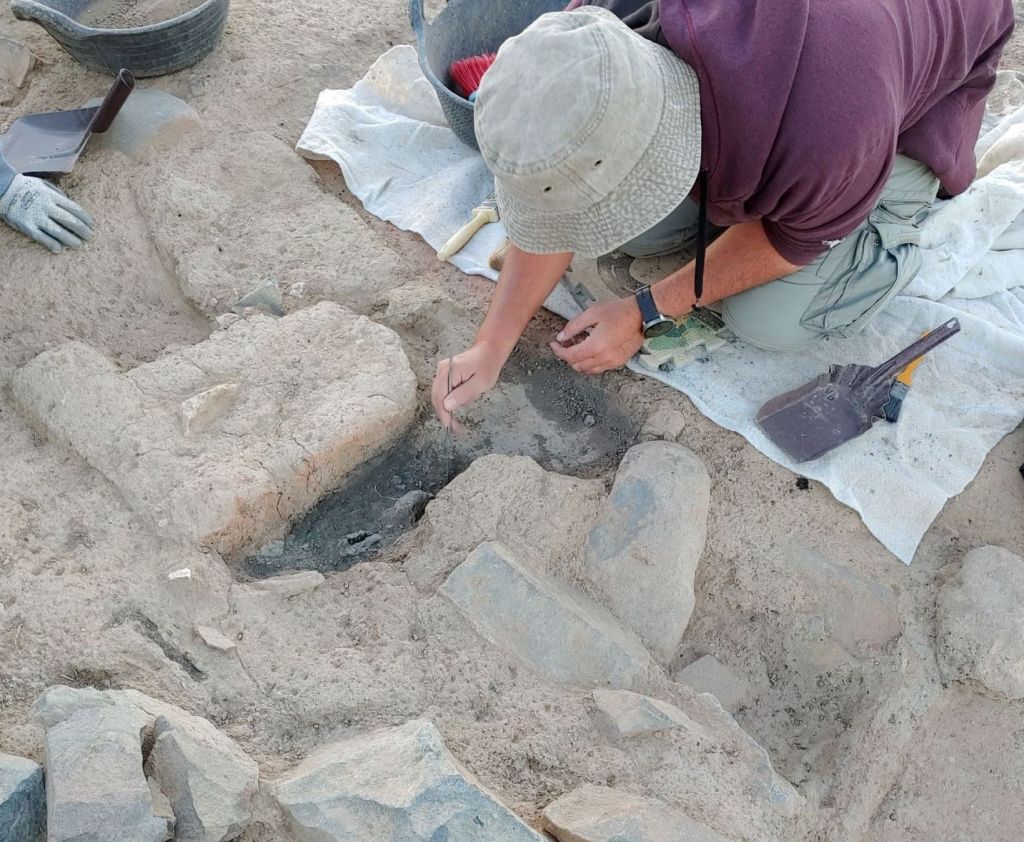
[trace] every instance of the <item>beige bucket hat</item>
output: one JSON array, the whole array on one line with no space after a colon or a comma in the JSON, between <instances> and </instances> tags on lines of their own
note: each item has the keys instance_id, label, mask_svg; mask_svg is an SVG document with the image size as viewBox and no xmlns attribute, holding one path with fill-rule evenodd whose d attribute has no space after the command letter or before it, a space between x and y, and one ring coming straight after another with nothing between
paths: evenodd
<instances>
[{"instance_id":1,"label":"beige bucket hat","mask_svg":"<svg viewBox=\"0 0 1024 842\"><path fill-rule=\"evenodd\" d=\"M496 196L502 220L513 243L531 253L574 252L587 257L601 256L629 242L669 215L689 195L701 163L701 130L698 81L695 72L669 50L638 35L607 9L586 6L570 11L545 14L519 35L505 42L482 81L475 107L475 131L484 160L495 176Z\"/></svg>"}]
</instances>

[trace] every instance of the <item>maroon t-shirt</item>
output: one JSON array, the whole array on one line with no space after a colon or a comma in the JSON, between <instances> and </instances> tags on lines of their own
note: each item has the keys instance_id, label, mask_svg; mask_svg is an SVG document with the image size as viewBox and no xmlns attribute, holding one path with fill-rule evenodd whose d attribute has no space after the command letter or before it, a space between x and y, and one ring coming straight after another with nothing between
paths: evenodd
<instances>
[{"instance_id":1,"label":"maroon t-shirt","mask_svg":"<svg viewBox=\"0 0 1024 842\"><path fill-rule=\"evenodd\" d=\"M608 8L642 35L671 49L698 74L701 96L703 167L709 171L709 218L721 227L761 218L771 243L786 260L798 265L809 263L860 225L876 205L898 152L927 165L951 196L964 191L975 176L974 148L1002 49L1013 30L1013 0L636 0L574 0L570 7L587 4Z\"/></svg>"}]
</instances>

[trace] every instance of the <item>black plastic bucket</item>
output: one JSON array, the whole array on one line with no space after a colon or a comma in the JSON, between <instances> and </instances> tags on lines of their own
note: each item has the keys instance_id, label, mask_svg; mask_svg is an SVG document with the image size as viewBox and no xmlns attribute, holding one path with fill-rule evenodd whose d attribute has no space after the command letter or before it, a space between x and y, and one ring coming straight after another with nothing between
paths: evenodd
<instances>
[{"instance_id":1,"label":"black plastic bucket","mask_svg":"<svg viewBox=\"0 0 1024 842\"><path fill-rule=\"evenodd\" d=\"M410 0L410 19L417 38L419 62L425 76L436 90L447 121L461 141L478 149L473 122L473 104L451 89L449 69L454 62L462 58L496 52L504 41L520 33L542 14L565 9L569 0L451 0L429 25L424 18L423 0Z\"/></svg>"},{"instance_id":2,"label":"black plastic bucket","mask_svg":"<svg viewBox=\"0 0 1024 842\"><path fill-rule=\"evenodd\" d=\"M120 29L89 27L79 21L97 0L11 0L11 10L16 18L35 22L42 26L77 60L89 68L115 75L122 69L127 69L136 77L153 77L167 74L190 66L209 53L220 39L226 24L230 0L197 0L196 8L168 20L144 26Z\"/></svg>"}]
</instances>

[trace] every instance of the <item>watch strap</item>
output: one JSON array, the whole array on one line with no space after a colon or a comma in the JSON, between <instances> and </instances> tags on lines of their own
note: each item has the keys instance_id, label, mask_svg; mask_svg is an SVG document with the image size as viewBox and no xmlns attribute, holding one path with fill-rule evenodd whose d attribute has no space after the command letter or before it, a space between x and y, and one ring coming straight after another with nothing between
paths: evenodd
<instances>
[{"instance_id":1,"label":"watch strap","mask_svg":"<svg viewBox=\"0 0 1024 842\"><path fill-rule=\"evenodd\" d=\"M655 302L649 285L646 285L635 291L635 296L641 315L643 323L645 326L658 320L662 316Z\"/></svg>"}]
</instances>

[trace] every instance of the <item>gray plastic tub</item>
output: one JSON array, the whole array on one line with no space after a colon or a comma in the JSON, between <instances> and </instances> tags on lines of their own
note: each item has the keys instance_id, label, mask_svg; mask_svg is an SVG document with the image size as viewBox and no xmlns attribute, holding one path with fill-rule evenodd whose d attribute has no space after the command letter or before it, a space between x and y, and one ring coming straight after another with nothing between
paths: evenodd
<instances>
[{"instance_id":1,"label":"gray plastic tub","mask_svg":"<svg viewBox=\"0 0 1024 842\"><path fill-rule=\"evenodd\" d=\"M424 18L423 0L410 0L410 20L417 39L419 62L424 74L437 92L442 109L451 128L462 141L474 148L478 148L473 125L473 104L448 87L451 83L449 68L458 59L495 52L504 41L520 33L542 14L564 10L569 0L451 0L429 25Z\"/></svg>"},{"instance_id":2,"label":"gray plastic tub","mask_svg":"<svg viewBox=\"0 0 1024 842\"><path fill-rule=\"evenodd\" d=\"M137 77L152 77L167 74L190 66L209 53L219 41L226 23L230 0L207 0L192 10L171 19L150 25L123 29L99 29L84 25L80 20L97 0L11 0L11 10L16 18L35 22L42 26L77 60L87 67L114 75L124 67Z\"/></svg>"}]
</instances>

